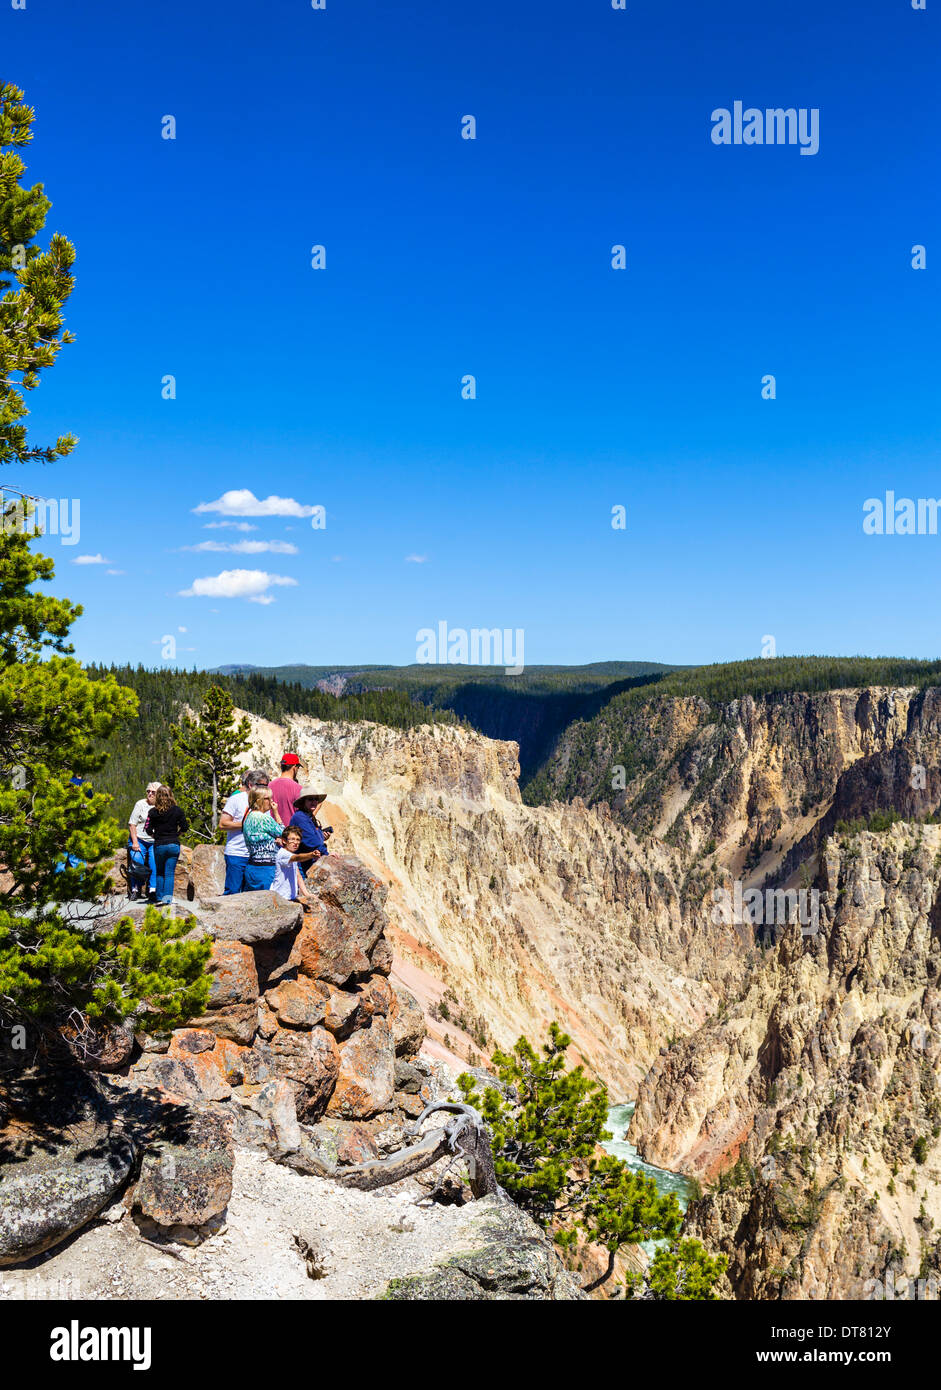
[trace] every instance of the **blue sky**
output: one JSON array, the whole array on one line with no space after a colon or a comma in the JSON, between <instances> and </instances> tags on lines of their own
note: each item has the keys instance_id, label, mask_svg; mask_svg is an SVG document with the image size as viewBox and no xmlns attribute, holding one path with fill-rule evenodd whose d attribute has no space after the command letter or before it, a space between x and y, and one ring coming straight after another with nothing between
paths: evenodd
<instances>
[{"instance_id":1,"label":"blue sky","mask_svg":"<svg viewBox=\"0 0 941 1390\"><path fill-rule=\"evenodd\" d=\"M766 634L785 652L939 655L935 608L941 536L864 536L862 503L871 496L941 497L939 392L937 5L777 3L553 2L331 0L318 12L303 0L166 2L31 0L23 12L0 0L3 77L22 86L39 115L27 169L54 201L48 224L76 243L78 284L67 311L76 339L30 399L33 443L71 429L82 441L70 459L49 469L7 469L2 482L81 501L81 543L55 544L56 588L86 605L75 635L83 659L160 663L163 636L175 636L178 663L410 663L419 627L524 628L526 664L641 658L693 663L758 656ZM714 146L710 113L733 104L820 109L820 152L805 158L795 146ZM242 490L327 509L322 531L305 516L236 516L193 509ZM239 568L286 579L248 597L184 596L199 581ZM275 542L296 552L192 551L206 543ZM612 245L627 246L627 270L611 269ZM927 269L911 269L914 244L927 246ZM477 117L477 140L460 138L464 115ZM461 399L464 374L476 376L477 400ZM326 246L326 269L311 269L312 245ZM166 114L177 118L176 140L160 138ZM778 397L763 401L760 382L771 373ZM616 504L627 507L625 530L610 527ZM176 400L160 396L165 375L176 377ZM257 529L205 526L226 519Z\"/></svg>"}]
</instances>

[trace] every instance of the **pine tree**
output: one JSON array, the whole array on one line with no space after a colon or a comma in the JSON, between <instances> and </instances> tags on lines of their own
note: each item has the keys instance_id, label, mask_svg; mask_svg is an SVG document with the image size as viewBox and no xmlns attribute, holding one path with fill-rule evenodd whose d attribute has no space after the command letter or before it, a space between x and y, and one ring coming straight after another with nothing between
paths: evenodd
<instances>
[{"instance_id":1,"label":"pine tree","mask_svg":"<svg viewBox=\"0 0 941 1390\"><path fill-rule=\"evenodd\" d=\"M39 385L40 372L53 364L63 344L74 341L69 333L62 330L62 308L74 285L71 273L75 249L62 235L54 234L45 253L33 243L51 206L40 183L25 189L19 182L26 168L16 151L31 142L34 111L24 103L24 92L10 84L0 84L0 463L39 461L50 462L71 452L77 440L70 434L59 438L54 445L43 448L28 447L23 419L28 413L23 394Z\"/></svg>"},{"instance_id":2,"label":"pine tree","mask_svg":"<svg viewBox=\"0 0 941 1390\"><path fill-rule=\"evenodd\" d=\"M182 941L187 926L153 911L138 931L128 919L104 934L67 921L61 907L74 899L93 900L104 892L107 878L101 862L115 843L119 827L105 815L110 798L72 780L94 774L102 764L101 744L118 721L131 716L137 697L112 678L91 679L73 658L66 637L81 608L32 589L33 584L53 578L53 560L33 551L34 533L22 530L20 508L7 507L0 530L0 861L7 881L0 904L0 1027L25 1020L53 1030L75 1015L111 1021L137 1012L152 1029L181 1021L204 1006L210 984L204 970L209 944Z\"/></svg>"},{"instance_id":3,"label":"pine tree","mask_svg":"<svg viewBox=\"0 0 941 1390\"><path fill-rule=\"evenodd\" d=\"M727 1268L728 1260L725 1255L711 1256L701 1242L692 1238L672 1242L669 1247L657 1251L647 1272L646 1282L653 1299L673 1301L714 1300L718 1297L713 1289Z\"/></svg>"},{"instance_id":4,"label":"pine tree","mask_svg":"<svg viewBox=\"0 0 941 1390\"><path fill-rule=\"evenodd\" d=\"M79 781L100 769L102 742L137 710L136 696L109 676L93 680L72 657L68 633L81 608L33 588L53 578L53 560L33 550L37 534L32 503L0 504L0 872L0 1028L24 1022L55 1033L67 1019L74 1028L83 1018L110 1021L135 1013L151 1029L185 1020L208 1000L208 943L183 942L186 925L150 911L140 930L127 919L105 932L67 920L62 906L77 898L89 901L102 895L107 877L100 862L115 842L119 827L104 814L110 798ZM13 151L29 142L34 114L16 87L0 84L0 463L54 460L70 452L76 441L68 434L46 449L27 444L23 391L33 389L71 335L62 331L62 307L72 288L73 247L57 234L44 254L33 243L50 206L41 187L20 188L23 163Z\"/></svg>"},{"instance_id":5,"label":"pine tree","mask_svg":"<svg viewBox=\"0 0 941 1390\"><path fill-rule=\"evenodd\" d=\"M541 1225L552 1229L557 1243L571 1249L581 1232L589 1242L602 1244L608 1251L607 1269L588 1288L595 1288L611 1276L616 1250L623 1244L676 1236L682 1216L674 1194L660 1195L652 1178L631 1170L620 1159L596 1152L602 1140L611 1137L604 1128L609 1104L605 1087L587 1077L580 1066L567 1072L565 1054L572 1040L553 1022L540 1057L525 1036L518 1040L511 1055L495 1050L492 1061L506 1094L491 1086L479 1097L474 1078L464 1073L457 1080L466 1101L481 1110L491 1129L496 1178L509 1195Z\"/></svg>"},{"instance_id":6,"label":"pine tree","mask_svg":"<svg viewBox=\"0 0 941 1390\"><path fill-rule=\"evenodd\" d=\"M185 716L172 732L176 764L174 774L176 798L191 824L188 839L215 842L220 838L219 826L220 802L238 784L242 755L250 748L250 721L245 717L234 724L234 705L229 693L217 685L208 688L200 718Z\"/></svg>"}]
</instances>

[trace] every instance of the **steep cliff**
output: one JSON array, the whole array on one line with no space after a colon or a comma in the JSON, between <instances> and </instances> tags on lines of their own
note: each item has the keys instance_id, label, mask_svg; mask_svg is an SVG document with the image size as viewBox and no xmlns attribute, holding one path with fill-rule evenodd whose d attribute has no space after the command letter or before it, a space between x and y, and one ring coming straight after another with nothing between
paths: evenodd
<instances>
[{"instance_id":1,"label":"steep cliff","mask_svg":"<svg viewBox=\"0 0 941 1390\"><path fill-rule=\"evenodd\" d=\"M754 950L750 931L732 927L702 929L707 913L691 914L681 901L684 873L677 851L651 838L643 845L602 806L591 810L579 802L529 808L520 801L516 747L461 728L439 726L400 731L368 724L343 725L296 718L289 731L313 781L329 795L327 818L336 827L335 846L354 852L389 885L388 909L397 976L432 1010L430 1049L447 1037L460 1058L512 1043L521 1032L540 1038L554 1017L571 1033L582 1057L619 1097L632 1095L665 1037L694 1030L742 978ZM286 728L253 719L257 757L273 765L285 742ZM444 1002L449 1018L435 1018Z\"/></svg>"},{"instance_id":2,"label":"steep cliff","mask_svg":"<svg viewBox=\"0 0 941 1390\"><path fill-rule=\"evenodd\" d=\"M656 1060L640 1089L630 1136L648 1160L709 1179L726 1172L721 1184L694 1206L689 1218L691 1230L730 1255L729 1284L735 1295L748 1298L864 1297L890 1263L909 1276L938 1269L937 1225L941 1218L941 1086L938 1065L941 1048L941 827L897 824L882 834L854 833L827 840L821 862L819 932L811 937L790 926L736 1003Z\"/></svg>"}]
</instances>

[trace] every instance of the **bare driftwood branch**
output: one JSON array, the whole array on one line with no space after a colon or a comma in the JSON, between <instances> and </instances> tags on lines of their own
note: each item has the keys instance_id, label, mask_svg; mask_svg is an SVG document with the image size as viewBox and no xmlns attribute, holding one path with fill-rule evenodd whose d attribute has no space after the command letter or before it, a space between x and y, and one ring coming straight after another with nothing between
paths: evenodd
<instances>
[{"instance_id":1,"label":"bare driftwood branch","mask_svg":"<svg viewBox=\"0 0 941 1390\"><path fill-rule=\"evenodd\" d=\"M428 1106L405 1133L417 1135L425 1119L434 1113L447 1112L456 1116L443 1127L430 1131L416 1144L386 1158L371 1160L351 1167L337 1176L341 1183L364 1190L372 1190L400 1180L428 1167L447 1154L459 1155L466 1161L472 1193L477 1198L500 1191L495 1178L489 1132L479 1112L467 1104L452 1102L437 1102Z\"/></svg>"}]
</instances>

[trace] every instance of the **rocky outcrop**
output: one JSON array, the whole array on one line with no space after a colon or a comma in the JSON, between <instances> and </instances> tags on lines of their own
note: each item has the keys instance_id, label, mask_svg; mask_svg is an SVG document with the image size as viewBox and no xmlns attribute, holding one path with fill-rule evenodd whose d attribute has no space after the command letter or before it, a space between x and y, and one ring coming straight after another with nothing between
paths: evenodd
<instances>
[{"instance_id":1,"label":"rocky outcrop","mask_svg":"<svg viewBox=\"0 0 941 1390\"><path fill-rule=\"evenodd\" d=\"M463 1237L468 1246L448 1252L432 1269L392 1281L380 1297L394 1301L580 1301L586 1298L575 1278L564 1268L550 1237L513 1203L489 1196L474 1204Z\"/></svg>"},{"instance_id":2,"label":"rocky outcrop","mask_svg":"<svg viewBox=\"0 0 941 1390\"><path fill-rule=\"evenodd\" d=\"M91 1083L81 1072L61 1066L4 1075L0 1089L0 1161L4 1167L0 1184L0 1267L15 1265L60 1243L94 1217L124 1185L134 1162L134 1148Z\"/></svg>"}]
</instances>

